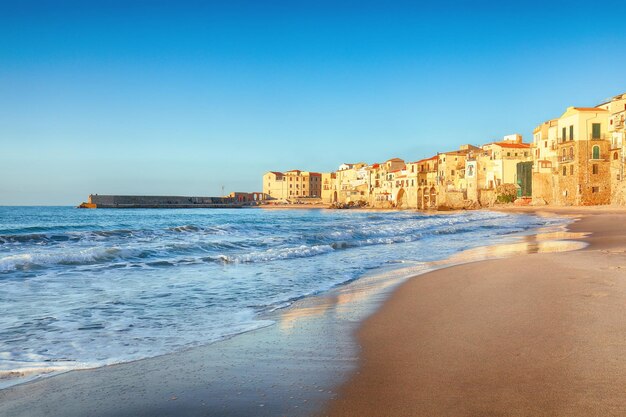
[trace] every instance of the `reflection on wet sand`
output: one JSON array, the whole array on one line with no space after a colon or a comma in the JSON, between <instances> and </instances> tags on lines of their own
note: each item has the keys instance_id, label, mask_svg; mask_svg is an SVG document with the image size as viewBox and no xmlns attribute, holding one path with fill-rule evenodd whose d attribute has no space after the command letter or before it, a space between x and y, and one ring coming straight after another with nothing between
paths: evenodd
<instances>
[{"instance_id":1,"label":"reflection on wet sand","mask_svg":"<svg viewBox=\"0 0 626 417\"><path fill-rule=\"evenodd\" d=\"M469 249L444 260L424 263L418 262L406 262L403 267L391 269L364 277L350 284L341 287L327 294L302 300L279 314L278 323L281 332L288 333L296 328L299 321L316 318L351 320L366 308L373 310L372 306L378 305L389 294L391 289L411 277L418 276L433 270L459 264L526 254L561 252L583 249L587 244L579 240L587 236L586 233L567 232L564 226L557 229L545 229L536 234L526 235L515 237L513 242L490 246L486 246Z\"/></svg>"}]
</instances>

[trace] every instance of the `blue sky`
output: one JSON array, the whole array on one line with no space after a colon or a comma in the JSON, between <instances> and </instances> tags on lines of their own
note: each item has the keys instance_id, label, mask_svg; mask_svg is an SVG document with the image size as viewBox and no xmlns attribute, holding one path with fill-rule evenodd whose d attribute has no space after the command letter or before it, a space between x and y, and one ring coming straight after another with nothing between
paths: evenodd
<instances>
[{"instance_id":1,"label":"blue sky","mask_svg":"<svg viewBox=\"0 0 626 417\"><path fill-rule=\"evenodd\" d=\"M396 156L413 161L466 143L481 144L511 133L521 133L529 141L534 125L561 114L568 105L592 106L612 95L626 92L626 6L620 2L459 2L406 2L270 1L236 2L134 1L131 6L115 1L0 1L0 204L78 204L90 193L220 195L222 190L259 191L264 171L294 169L331 171L343 162L377 162Z\"/></svg>"}]
</instances>

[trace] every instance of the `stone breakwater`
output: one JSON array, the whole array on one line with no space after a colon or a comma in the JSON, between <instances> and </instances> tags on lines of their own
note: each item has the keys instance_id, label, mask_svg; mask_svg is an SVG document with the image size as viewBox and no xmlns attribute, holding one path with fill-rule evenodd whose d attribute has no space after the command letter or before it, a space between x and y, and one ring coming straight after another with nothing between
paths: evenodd
<instances>
[{"instance_id":1,"label":"stone breakwater","mask_svg":"<svg viewBox=\"0 0 626 417\"><path fill-rule=\"evenodd\" d=\"M234 197L200 197L178 196L148 196L126 195L100 195L97 194L88 196L88 201L80 204L78 208L240 208L245 204Z\"/></svg>"}]
</instances>

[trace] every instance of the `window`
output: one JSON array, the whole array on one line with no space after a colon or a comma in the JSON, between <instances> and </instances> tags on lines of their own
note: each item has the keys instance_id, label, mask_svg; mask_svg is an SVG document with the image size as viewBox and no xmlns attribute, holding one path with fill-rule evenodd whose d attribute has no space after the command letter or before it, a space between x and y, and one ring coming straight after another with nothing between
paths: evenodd
<instances>
[{"instance_id":1,"label":"window","mask_svg":"<svg viewBox=\"0 0 626 417\"><path fill-rule=\"evenodd\" d=\"M451 170L451 176L454 176L455 175L455 171L453 170Z\"/></svg>"},{"instance_id":2,"label":"window","mask_svg":"<svg viewBox=\"0 0 626 417\"><path fill-rule=\"evenodd\" d=\"M615 160L618 160L618 152L615 152L613 156L614 161Z\"/></svg>"},{"instance_id":3,"label":"window","mask_svg":"<svg viewBox=\"0 0 626 417\"><path fill-rule=\"evenodd\" d=\"M567 131L566 127L563 127L562 130L562 140L563 142L566 141L566 137Z\"/></svg>"},{"instance_id":4,"label":"window","mask_svg":"<svg viewBox=\"0 0 626 417\"><path fill-rule=\"evenodd\" d=\"M599 171L598 164L593 164L592 167L592 173L594 174L598 174Z\"/></svg>"},{"instance_id":5,"label":"window","mask_svg":"<svg viewBox=\"0 0 626 417\"><path fill-rule=\"evenodd\" d=\"M599 187L597 186L593 187L592 188L592 193L598 193L599 191Z\"/></svg>"},{"instance_id":6,"label":"window","mask_svg":"<svg viewBox=\"0 0 626 417\"><path fill-rule=\"evenodd\" d=\"M570 141L574 140L574 127L575 126L571 125L569 127L569 132L570 136L569 137Z\"/></svg>"},{"instance_id":7,"label":"window","mask_svg":"<svg viewBox=\"0 0 626 417\"><path fill-rule=\"evenodd\" d=\"M573 175L574 173L574 165L572 165L574 164L570 165L570 175Z\"/></svg>"},{"instance_id":8,"label":"window","mask_svg":"<svg viewBox=\"0 0 626 417\"><path fill-rule=\"evenodd\" d=\"M595 145L592 149L592 159L600 159L600 150L599 146Z\"/></svg>"},{"instance_id":9,"label":"window","mask_svg":"<svg viewBox=\"0 0 626 417\"><path fill-rule=\"evenodd\" d=\"M599 123L593 123L592 126L592 139L600 139L601 137L601 124Z\"/></svg>"},{"instance_id":10,"label":"window","mask_svg":"<svg viewBox=\"0 0 626 417\"><path fill-rule=\"evenodd\" d=\"M511 155L511 153L509 152L507 152L507 156L510 157Z\"/></svg>"},{"instance_id":11,"label":"window","mask_svg":"<svg viewBox=\"0 0 626 417\"><path fill-rule=\"evenodd\" d=\"M565 176L567 175L567 168L568 167L564 166L562 171L562 175Z\"/></svg>"}]
</instances>

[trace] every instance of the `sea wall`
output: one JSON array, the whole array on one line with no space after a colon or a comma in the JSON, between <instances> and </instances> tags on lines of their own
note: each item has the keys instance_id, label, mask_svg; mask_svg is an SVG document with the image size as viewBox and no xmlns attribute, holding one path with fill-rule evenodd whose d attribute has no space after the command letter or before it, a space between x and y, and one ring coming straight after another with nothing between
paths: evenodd
<instances>
[{"instance_id":1,"label":"sea wall","mask_svg":"<svg viewBox=\"0 0 626 417\"><path fill-rule=\"evenodd\" d=\"M96 194L89 195L87 203L83 203L80 207L91 208L220 208L241 207L241 204L234 197L200 197L178 196L149 196L127 195L101 195Z\"/></svg>"}]
</instances>

